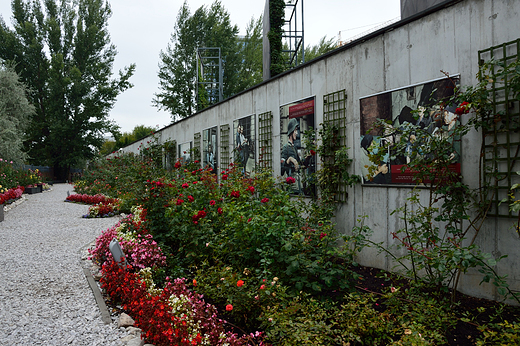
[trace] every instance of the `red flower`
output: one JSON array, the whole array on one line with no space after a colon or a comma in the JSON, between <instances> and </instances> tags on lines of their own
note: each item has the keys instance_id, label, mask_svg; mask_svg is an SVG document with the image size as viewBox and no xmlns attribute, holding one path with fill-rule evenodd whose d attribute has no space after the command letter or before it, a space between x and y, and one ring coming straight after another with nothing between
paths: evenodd
<instances>
[{"instance_id":1,"label":"red flower","mask_svg":"<svg viewBox=\"0 0 520 346\"><path fill-rule=\"evenodd\" d=\"M212 206L216 204L216 201L215 200L211 200L209 204Z\"/></svg>"},{"instance_id":2,"label":"red flower","mask_svg":"<svg viewBox=\"0 0 520 346\"><path fill-rule=\"evenodd\" d=\"M193 286L197 287L195 286L197 286L197 282L194 278L193 281Z\"/></svg>"},{"instance_id":3,"label":"red flower","mask_svg":"<svg viewBox=\"0 0 520 346\"><path fill-rule=\"evenodd\" d=\"M231 196L235 198L239 198L240 196L240 192L238 191L232 191L231 194Z\"/></svg>"},{"instance_id":4,"label":"red flower","mask_svg":"<svg viewBox=\"0 0 520 346\"><path fill-rule=\"evenodd\" d=\"M177 161L174 166L176 168L180 168L181 167L181 163L178 161Z\"/></svg>"},{"instance_id":5,"label":"red flower","mask_svg":"<svg viewBox=\"0 0 520 346\"><path fill-rule=\"evenodd\" d=\"M176 204L177 205L181 205L184 201L181 199L177 199Z\"/></svg>"},{"instance_id":6,"label":"red flower","mask_svg":"<svg viewBox=\"0 0 520 346\"><path fill-rule=\"evenodd\" d=\"M229 305L226 305L226 311L232 311L233 310L233 306L231 304L227 304Z\"/></svg>"},{"instance_id":7,"label":"red flower","mask_svg":"<svg viewBox=\"0 0 520 346\"><path fill-rule=\"evenodd\" d=\"M312 156L316 155L316 152L315 151L311 149L310 152Z\"/></svg>"},{"instance_id":8,"label":"red flower","mask_svg":"<svg viewBox=\"0 0 520 346\"><path fill-rule=\"evenodd\" d=\"M190 195L189 194L188 199L191 203L192 202L194 201L194 198Z\"/></svg>"},{"instance_id":9,"label":"red flower","mask_svg":"<svg viewBox=\"0 0 520 346\"><path fill-rule=\"evenodd\" d=\"M249 223L252 219L250 218L246 221Z\"/></svg>"},{"instance_id":10,"label":"red flower","mask_svg":"<svg viewBox=\"0 0 520 346\"><path fill-rule=\"evenodd\" d=\"M187 183L185 183L183 184L182 185L183 188L188 188L189 186L189 184Z\"/></svg>"},{"instance_id":11,"label":"red flower","mask_svg":"<svg viewBox=\"0 0 520 346\"><path fill-rule=\"evenodd\" d=\"M324 238L326 235L327 237L327 234L322 232L319 237L320 239L320 240Z\"/></svg>"},{"instance_id":12,"label":"red flower","mask_svg":"<svg viewBox=\"0 0 520 346\"><path fill-rule=\"evenodd\" d=\"M206 216L206 212L204 210L200 210L197 215L199 217L197 218L202 218Z\"/></svg>"},{"instance_id":13,"label":"red flower","mask_svg":"<svg viewBox=\"0 0 520 346\"><path fill-rule=\"evenodd\" d=\"M197 181L193 181L193 184L197 184Z\"/></svg>"},{"instance_id":14,"label":"red flower","mask_svg":"<svg viewBox=\"0 0 520 346\"><path fill-rule=\"evenodd\" d=\"M218 213L221 214L223 213L223 211L221 207L220 206L217 210Z\"/></svg>"},{"instance_id":15,"label":"red flower","mask_svg":"<svg viewBox=\"0 0 520 346\"><path fill-rule=\"evenodd\" d=\"M252 193L250 194L254 194L255 188L252 186L250 186L246 189Z\"/></svg>"},{"instance_id":16,"label":"red flower","mask_svg":"<svg viewBox=\"0 0 520 346\"><path fill-rule=\"evenodd\" d=\"M237 283L237 287L240 287L244 285L244 281L242 280L238 280Z\"/></svg>"},{"instance_id":17,"label":"red flower","mask_svg":"<svg viewBox=\"0 0 520 346\"><path fill-rule=\"evenodd\" d=\"M227 180L228 176L229 175L224 174L222 177L222 180Z\"/></svg>"},{"instance_id":18,"label":"red flower","mask_svg":"<svg viewBox=\"0 0 520 346\"><path fill-rule=\"evenodd\" d=\"M269 198L265 197L267 198L263 198L261 201L261 203L267 203L269 200Z\"/></svg>"},{"instance_id":19,"label":"red flower","mask_svg":"<svg viewBox=\"0 0 520 346\"><path fill-rule=\"evenodd\" d=\"M292 184L295 183L295 178L291 177L287 177L286 179L286 183L288 184Z\"/></svg>"}]
</instances>

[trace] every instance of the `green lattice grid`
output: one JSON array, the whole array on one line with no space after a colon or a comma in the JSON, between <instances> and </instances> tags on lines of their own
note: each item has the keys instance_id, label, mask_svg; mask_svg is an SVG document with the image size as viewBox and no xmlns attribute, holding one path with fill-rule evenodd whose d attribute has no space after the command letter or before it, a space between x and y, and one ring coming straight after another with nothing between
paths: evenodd
<instances>
[{"instance_id":1,"label":"green lattice grid","mask_svg":"<svg viewBox=\"0 0 520 346\"><path fill-rule=\"evenodd\" d=\"M338 135L340 147L346 146L346 90L340 90L323 96L323 124L326 125L335 126L338 130ZM338 202L345 202L347 198L347 185L343 182L337 185L337 189L335 197ZM339 147L334 150L340 149Z\"/></svg>"},{"instance_id":2,"label":"green lattice grid","mask_svg":"<svg viewBox=\"0 0 520 346\"><path fill-rule=\"evenodd\" d=\"M201 154L202 153L201 146L201 133L199 132L194 134L194 143L193 154L195 162L197 160L199 160L201 163L201 167L202 165Z\"/></svg>"},{"instance_id":3,"label":"green lattice grid","mask_svg":"<svg viewBox=\"0 0 520 346\"><path fill-rule=\"evenodd\" d=\"M483 157L484 169L484 178L493 190L492 206L489 212L489 216L511 217L519 215L512 215L507 203L500 203L501 200L507 197L510 187L516 183L520 183L520 176L515 173L520 170L520 163L518 159L520 144L520 134L518 130L518 126L520 119L519 102L511 99L507 79L503 81L493 78L492 86L489 92L493 102L493 113L484 119L490 126L482 131L483 135L484 153ZM480 66L492 59L503 63L507 65L520 59L520 39L509 42L480 51L478 54ZM490 73L494 76L500 67L495 65ZM501 113L499 120L494 116Z\"/></svg>"},{"instance_id":4,"label":"green lattice grid","mask_svg":"<svg viewBox=\"0 0 520 346\"><path fill-rule=\"evenodd\" d=\"M265 169L272 169L273 167L272 163L273 157L272 138L273 120L273 116L271 111L259 114L259 147L260 151L259 160L259 164L260 168Z\"/></svg>"},{"instance_id":5,"label":"green lattice grid","mask_svg":"<svg viewBox=\"0 0 520 346\"><path fill-rule=\"evenodd\" d=\"M164 168L168 170L171 170L177 157L177 142L175 140L170 142L172 143L168 146L168 150L164 149L163 154L164 152Z\"/></svg>"},{"instance_id":6,"label":"green lattice grid","mask_svg":"<svg viewBox=\"0 0 520 346\"><path fill-rule=\"evenodd\" d=\"M229 149L230 145L230 124L220 125L220 141L221 139L220 148L220 160L221 164L220 168L225 169L229 167L230 159Z\"/></svg>"}]
</instances>

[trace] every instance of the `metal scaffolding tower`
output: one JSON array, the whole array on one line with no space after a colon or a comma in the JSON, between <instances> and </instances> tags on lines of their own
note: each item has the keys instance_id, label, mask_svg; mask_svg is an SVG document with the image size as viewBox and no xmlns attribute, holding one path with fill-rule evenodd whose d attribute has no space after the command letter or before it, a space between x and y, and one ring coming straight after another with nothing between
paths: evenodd
<instances>
[{"instance_id":1,"label":"metal scaffolding tower","mask_svg":"<svg viewBox=\"0 0 520 346\"><path fill-rule=\"evenodd\" d=\"M297 66L305 62L304 41L304 11L303 0L287 0L285 11L285 18L284 33L283 37L284 41L284 47L288 49L281 51L288 54L288 64L290 68ZM298 11L298 3L301 3L300 11Z\"/></svg>"},{"instance_id":2,"label":"metal scaffolding tower","mask_svg":"<svg viewBox=\"0 0 520 346\"><path fill-rule=\"evenodd\" d=\"M197 108L200 109L223 100L223 73L221 51L220 47L200 47L197 51ZM207 103L200 99L203 91L207 99ZM202 107L198 108L200 104Z\"/></svg>"}]
</instances>

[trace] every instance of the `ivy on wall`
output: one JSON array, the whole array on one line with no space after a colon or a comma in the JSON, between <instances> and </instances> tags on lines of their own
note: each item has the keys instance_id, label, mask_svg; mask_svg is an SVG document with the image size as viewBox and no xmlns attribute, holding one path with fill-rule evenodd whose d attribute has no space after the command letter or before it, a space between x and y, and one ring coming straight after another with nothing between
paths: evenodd
<instances>
[{"instance_id":1,"label":"ivy on wall","mask_svg":"<svg viewBox=\"0 0 520 346\"><path fill-rule=\"evenodd\" d=\"M285 21L285 4L284 0L269 0L269 16L270 28L268 36L270 47L271 60L270 67L270 76L273 77L285 70L285 65L282 53L283 46L282 45L283 28Z\"/></svg>"}]
</instances>

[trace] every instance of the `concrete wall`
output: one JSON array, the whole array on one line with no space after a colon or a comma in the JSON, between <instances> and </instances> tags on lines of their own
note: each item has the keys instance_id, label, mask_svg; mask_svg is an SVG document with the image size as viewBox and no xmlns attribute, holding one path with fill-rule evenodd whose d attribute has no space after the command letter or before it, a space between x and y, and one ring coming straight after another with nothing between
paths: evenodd
<instances>
[{"instance_id":1,"label":"concrete wall","mask_svg":"<svg viewBox=\"0 0 520 346\"><path fill-rule=\"evenodd\" d=\"M433 80L444 76L441 70L453 74L460 74L461 86L474 85L478 66L477 55L479 50L520 38L520 0L465 0L411 21L405 20L342 47L320 59L304 64L290 72L276 77L214 106L159 131L163 140L173 139L180 143L193 141L195 133L207 128L228 124L232 127L233 120L252 114L258 114L270 111L274 114L273 131L274 171L279 172L280 153L277 149L280 142L279 107L284 104L311 96L316 96L316 124L322 123L323 95L345 89L347 94L347 132L350 155L354 160L352 173L361 174L359 158L360 148L360 97ZM349 191L348 202L340 206L336 219L340 230L347 233L354 226L358 215L368 215L367 223L374 232L373 240L388 245L392 244L392 233L404 225L397 215L391 215L391 211L403 204L411 189L404 187L382 187L357 185ZM520 238L511 228L512 220L489 218L485 223L477 242L485 252L490 252L497 256L505 254L510 256L501 261L497 269L500 275L508 275L510 288L520 290L520 266L516 265L520 259ZM462 142L462 171L465 181L473 187L478 186L478 166L481 135L475 132L467 135ZM481 274L472 272L462 278L462 291L476 296L498 298L493 286L489 284L479 285ZM393 264L373 248L361 253L359 260L361 264L390 270ZM136 152L140 143L135 143L122 151Z\"/></svg>"}]
</instances>

